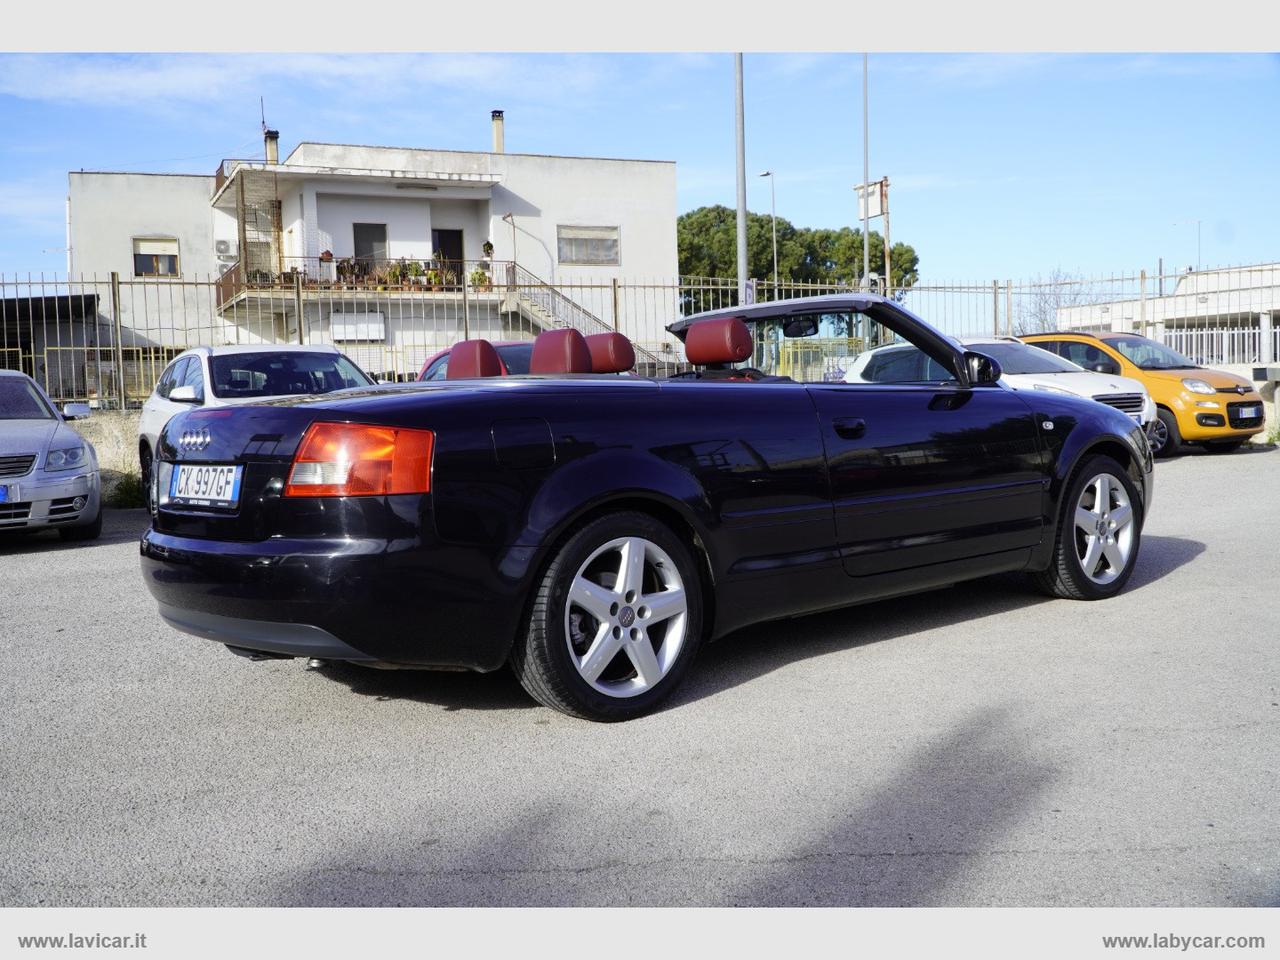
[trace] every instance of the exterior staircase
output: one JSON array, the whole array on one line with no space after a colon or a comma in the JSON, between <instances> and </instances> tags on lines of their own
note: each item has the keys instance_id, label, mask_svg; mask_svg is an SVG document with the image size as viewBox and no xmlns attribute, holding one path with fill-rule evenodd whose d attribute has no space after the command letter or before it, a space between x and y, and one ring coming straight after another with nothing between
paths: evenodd
<instances>
[{"instance_id":1,"label":"exterior staircase","mask_svg":"<svg viewBox=\"0 0 1280 960\"><path fill-rule=\"evenodd\" d=\"M615 332L614 327L518 264L513 263L506 266L506 281L501 309L501 313L518 313L542 330L565 328L574 328L585 336L607 332ZM652 373L663 367L663 362L649 350L633 344L638 372L647 367Z\"/></svg>"}]
</instances>

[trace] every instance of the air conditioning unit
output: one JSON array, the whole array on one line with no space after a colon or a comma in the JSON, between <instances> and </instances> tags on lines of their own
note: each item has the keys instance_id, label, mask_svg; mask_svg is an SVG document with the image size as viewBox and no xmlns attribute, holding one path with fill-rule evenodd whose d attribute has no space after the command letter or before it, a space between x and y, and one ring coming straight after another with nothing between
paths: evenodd
<instances>
[{"instance_id":1,"label":"air conditioning unit","mask_svg":"<svg viewBox=\"0 0 1280 960\"><path fill-rule=\"evenodd\" d=\"M227 239L220 239L215 241L215 251L219 260L234 260L238 258L236 241Z\"/></svg>"}]
</instances>

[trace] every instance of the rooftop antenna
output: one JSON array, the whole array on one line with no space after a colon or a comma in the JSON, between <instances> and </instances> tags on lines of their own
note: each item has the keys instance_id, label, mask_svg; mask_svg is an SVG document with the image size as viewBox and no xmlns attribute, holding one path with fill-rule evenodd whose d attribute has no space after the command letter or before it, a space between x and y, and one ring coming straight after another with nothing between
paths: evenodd
<instances>
[{"instance_id":1,"label":"rooftop antenna","mask_svg":"<svg viewBox=\"0 0 1280 960\"><path fill-rule=\"evenodd\" d=\"M265 114L264 99L261 95L260 98L261 129L264 133L267 129L267 126L265 122Z\"/></svg>"}]
</instances>

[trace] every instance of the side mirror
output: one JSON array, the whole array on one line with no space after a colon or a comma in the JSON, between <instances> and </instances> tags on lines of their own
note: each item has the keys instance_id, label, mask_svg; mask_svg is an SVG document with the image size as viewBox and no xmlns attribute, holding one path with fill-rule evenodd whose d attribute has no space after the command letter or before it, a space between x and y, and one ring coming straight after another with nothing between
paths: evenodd
<instances>
[{"instance_id":1,"label":"side mirror","mask_svg":"<svg viewBox=\"0 0 1280 960\"><path fill-rule=\"evenodd\" d=\"M197 395L195 387L190 385L179 385L172 389L167 399L173 402L197 404L201 402Z\"/></svg>"},{"instance_id":2,"label":"side mirror","mask_svg":"<svg viewBox=\"0 0 1280 960\"><path fill-rule=\"evenodd\" d=\"M969 380L971 386L982 386L995 384L1000 378L1002 374L1002 370L998 362L994 358L978 352L970 351L965 351L963 357Z\"/></svg>"},{"instance_id":3,"label":"side mirror","mask_svg":"<svg viewBox=\"0 0 1280 960\"><path fill-rule=\"evenodd\" d=\"M1120 371L1119 367L1115 363L1108 361L1100 361L1090 366L1090 370L1097 373L1111 375L1119 375Z\"/></svg>"},{"instance_id":4,"label":"side mirror","mask_svg":"<svg viewBox=\"0 0 1280 960\"><path fill-rule=\"evenodd\" d=\"M63 408L63 416L65 420L77 420L90 418L91 413L91 409L87 403L66 403Z\"/></svg>"}]
</instances>

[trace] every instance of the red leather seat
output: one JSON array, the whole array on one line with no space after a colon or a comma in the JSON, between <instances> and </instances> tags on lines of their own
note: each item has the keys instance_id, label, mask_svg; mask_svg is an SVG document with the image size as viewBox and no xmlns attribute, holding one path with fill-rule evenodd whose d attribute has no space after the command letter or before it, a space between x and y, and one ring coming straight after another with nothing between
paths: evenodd
<instances>
[{"instance_id":1,"label":"red leather seat","mask_svg":"<svg viewBox=\"0 0 1280 960\"><path fill-rule=\"evenodd\" d=\"M585 338L590 353L592 373L621 373L631 370L635 364L635 354L633 346L627 337L619 333L613 332L592 335Z\"/></svg>"},{"instance_id":2,"label":"red leather seat","mask_svg":"<svg viewBox=\"0 0 1280 960\"><path fill-rule=\"evenodd\" d=\"M535 338L528 372L536 374L592 373L591 353L583 335L573 328L563 328L543 332Z\"/></svg>"},{"instance_id":3,"label":"red leather seat","mask_svg":"<svg viewBox=\"0 0 1280 960\"><path fill-rule=\"evenodd\" d=\"M693 324L688 330L685 340L686 356L690 364L717 366L741 362L752 356L753 344L751 332L741 318L727 317L721 319L709 320Z\"/></svg>"},{"instance_id":4,"label":"red leather seat","mask_svg":"<svg viewBox=\"0 0 1280 960\"><path fill-rule=\"evenodd\" d=\"M482 339L459 341L451 348L447 368L446 379L465 379L502 376L503 369L498 353L489 341Z\"/></svg>"}]
</instances>

